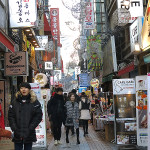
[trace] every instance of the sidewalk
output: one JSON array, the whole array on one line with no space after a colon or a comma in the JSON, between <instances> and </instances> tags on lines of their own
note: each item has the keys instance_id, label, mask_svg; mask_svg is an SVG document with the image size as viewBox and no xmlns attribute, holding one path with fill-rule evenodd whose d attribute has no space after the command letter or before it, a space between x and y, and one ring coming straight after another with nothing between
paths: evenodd
<instances>
[{"instance_id":1,"label":"sidewalk","mask_svg":"<svg viewBox=\"0 0 150 150\"><path fill-rule=\"evenodd\" d=\"M72 136L70 134L71 134L71 130L69 134L69 139L70 143L68 144L66 144L65 137L65 131L63 127L62 130L62 136L61 140L62 144L57 146L54 145L54 140L51 134L49 133L47 133L47 142L48 144L47 149L32 148L34 149L32 150L147 150L147 148L140 147L136 147L135 149L124 148L120 148L120 145L115 144L105 141L105 136L103 131L96 131L94 130L92 125L89 125L89 133L85 138L83 135L83 131L81 127L80 128L80 143L82 144L77 145L76 142L76 135Z\"/></svg>"}]
</instances>

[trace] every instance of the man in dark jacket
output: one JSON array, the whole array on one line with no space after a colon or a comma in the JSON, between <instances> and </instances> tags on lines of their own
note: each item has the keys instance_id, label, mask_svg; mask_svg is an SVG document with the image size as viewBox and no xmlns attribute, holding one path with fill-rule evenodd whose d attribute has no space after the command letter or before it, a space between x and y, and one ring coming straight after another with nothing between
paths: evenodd
<instances>
[{"instance_id":1,"label":"man in dark jacket","mask_svg":"<svg viewBox=\"0 0 150 150\"><path fill-rule=\"evenodd\" d=\"M50 101L48 105L48 114L50 118L53 123L53 133L55 142L54 143L55 145L60 144L61 144L60 140L61 136L61 130L62 122L64 121L65 117L65 109L64 102L63 93L63 89L61 88L57 88L56 91L55 95L53 97Z\"/></svg>"},{"instance_id":2,"label":"man in dark jacket","mask_svg":"<svg viewBox=\"0 0 150 150\"><path fill-rule=\"evenodd\" d=\"M42 119L42 114L41 105L39 101L37 99L36 95L31 89L30 83L24 82L20 84L19 90L16 94L16 99L12 101L12 103L9 108L8 117L9 123L12 130L13 132L14 130L14 136L13 141L15 144L15 150L22 150L24 144L24 150L32 150L32 142L36 142L36 134L35 129L41 121Z\"/></svg>"}]
</instances>

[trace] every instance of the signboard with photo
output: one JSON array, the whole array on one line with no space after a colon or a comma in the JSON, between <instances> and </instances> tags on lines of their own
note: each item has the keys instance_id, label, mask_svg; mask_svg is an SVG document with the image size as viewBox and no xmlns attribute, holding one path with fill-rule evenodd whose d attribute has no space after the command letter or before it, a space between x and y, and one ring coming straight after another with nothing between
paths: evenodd
<instances>
[{"instance_id":1,"label":"signboard with photo","mask_svg":"<svg viewBox=\"0 0 150 150\"><path fill-rule=\"evenodd\" d=\"M147 120L148 122L147 109L147 91L148 87L146 86L148 86L147 77L146 75L144 76L136 76L136 109L137 107L136 111L137 125L137 145L140 146L147 146L148 144L148 124Z\"/></svg>"},{"instance_id":2,"label":"signboard with photo","mask_svg":"<svg viewBox=\"0 0 150 150\"><path fill-rule=\"evenodd\" d=\"M136 130L136 106L135 87L135 80L133 79L114 79L113 82L113 88L115 112L116 124L116 136L117 144L135 144L137 143Z\"/></svg>"},{"instance_id":3,"label":"signboard with photo","mask_svg":"<svg viewBox=\"0 0 150 150\"><path fill-rule=\"evenodd\" d=\"M18 51L20 52L11 53L9 52L5 53L5 64L4 68L5 72L5 76L28 76L28 53L24 51Z\"/></svg>"}]
</instances>

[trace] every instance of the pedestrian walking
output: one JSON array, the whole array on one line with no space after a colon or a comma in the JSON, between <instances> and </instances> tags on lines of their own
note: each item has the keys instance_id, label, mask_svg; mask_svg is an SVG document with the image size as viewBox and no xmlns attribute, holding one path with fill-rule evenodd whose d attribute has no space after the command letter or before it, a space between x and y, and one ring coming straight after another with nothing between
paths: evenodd
<instances>
[{"instance_id":1,"label":"pedestrian walking","mask_svg":"<svg viewBox=\"0 0 150 150\"><path fill-rule=\"evenodd\" d=\"M60 142L61 136L61 128L63 121L64 123L65 117L65 110L63 94L63 89L61 88L57 88L56 91L55 95L53 97L50 101L49 105L48 106L48 111L50 119L53 123L53 127L54 143L55 145L60 144L61 144L61 140Z\"/></svg>"},{"instance_id":2,"label":"pedestrian walking","mask_svg":"<svg viewBox=\"0 0 150 150\"><path fill-rule=\"evenodd\" d=\"M76 89L72 89L71 93L74 93L75 95L75 100L79 105L80 100L81 101L80 97L76 94L77 92L77 90Z\"/></svg>"},{"instance_id":3,"label":"pedestrian walking","mask_svg":"<svg viewBox=\"0 0 150 150\"><path fill-rule=\"evenodd\" d=\"M86 95L82 95L81 98L81 102L79 104L80 114L81 114L80 118L82 121L83 126L84 136L87 134L88 134L88 120L92 119L91 118L89 110L90 106L90 102L87 97Z\"/></svg>"},{"instance_id":4,"label":"pedestrian walking","mask_svg":"<svg viewBox=\"0 0 150 150\"><path fill-rule=\"evenodd\" d=\"M9 123L11 128L14 133L13 141L15 146L15 150L23 150L23 146L24 146L24 150L32 150L32 142L36 142L36 134L35 129L41 121L42 119L42 114L41 105L37 98L36 94L31 90L31 87L29 83L25 82L24 82L20 84L19 90L16 94L16 96L14 100L12 102L9 108L8 117Z\"/></svg>"},{"instance_id":5,"label":"pedestrian walking","mask_svg":"<svg viewBox=\"0 0 150 150\"><path fill-rule=\"evenodd\" d=\"M65 105L66 107L66 114L67 112L66 121L66 125L65 123L66 127L66 143L69 143L69 137L68 139L69 129L70 129L74 127L76 130L77 140L77 144L80 144L79 137L79 105L75 100L75 95L74 93L70 93L69 96L69 101L67 101Z\"/></svg>"}]
</instances>

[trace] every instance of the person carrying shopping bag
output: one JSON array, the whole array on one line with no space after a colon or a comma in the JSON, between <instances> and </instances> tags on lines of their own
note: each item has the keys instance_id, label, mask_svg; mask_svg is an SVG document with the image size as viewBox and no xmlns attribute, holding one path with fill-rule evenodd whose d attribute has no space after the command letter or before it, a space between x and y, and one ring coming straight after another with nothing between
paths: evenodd
<instances>
[{"instance_id":1,"label":"person carrying shopping bag","mask_svg":"<svg viewBox=\"0 0 150 150\"><path fill-rule=\"evenodd\" d=\"M67 101L65 105L66 107L66 124L65 122L66 130L66 143L69 143L69 137L68 139L69 129L71 129L74 125L74 127L76 130L77 140L77 144L80 144L79 137L79 105L75 100L75 95L74 93L70 93L69 96L69 101Z\"/></svg>"},{"instance_id":2,"label":"person carrying shopping bag","mask_svg":"<svg viewBox=\"0 0 150 150\"><path fill-rule=\"evenodd\" d=\"M89 108L90 110L90 102L87 97L88 96L85 95L81 96L81 100L79 104L79 108L81 116L80 114L80 118L82 121L83 126L84 136L87 134L88 134L88 120L92 119L91 118Z\"/></svg>"}]
</instances>

